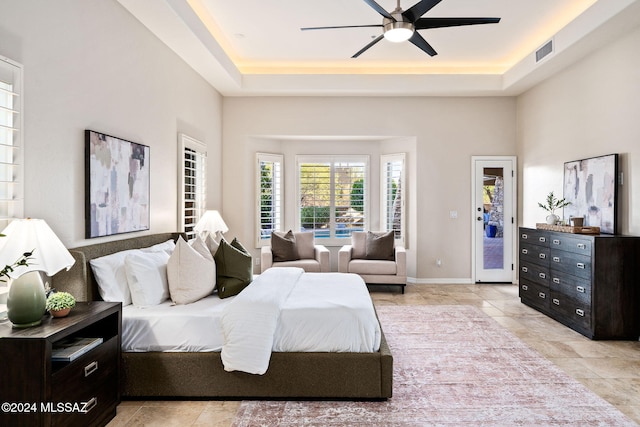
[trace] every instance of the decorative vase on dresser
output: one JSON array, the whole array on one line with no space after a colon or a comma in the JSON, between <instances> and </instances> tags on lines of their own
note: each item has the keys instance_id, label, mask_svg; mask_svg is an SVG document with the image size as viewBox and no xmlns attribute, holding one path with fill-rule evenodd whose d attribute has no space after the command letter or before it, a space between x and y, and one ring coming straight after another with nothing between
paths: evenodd
<instances>
[{"instance_id":1,"label":"decorative vase on dresser","mask_svg":"<svg viewBox=\"0 0 640 427\"><path fill-rule=\"evenodd\" d=\"M640 237L613 235L584 235L527 228L519 228L519 294L522 302L549 316L591 339L613 339L636 340L640 337Z\"/></svg>"}]
</instances>

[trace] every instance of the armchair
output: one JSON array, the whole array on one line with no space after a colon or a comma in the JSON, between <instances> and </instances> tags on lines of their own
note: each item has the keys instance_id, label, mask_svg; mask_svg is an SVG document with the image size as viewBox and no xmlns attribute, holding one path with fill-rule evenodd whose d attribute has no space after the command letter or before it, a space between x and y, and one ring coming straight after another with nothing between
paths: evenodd
<instances>
[{"instance_id":1,"label":"armchair","mask_svg":"<svg viewBox=\"0 0 640 427\"><path fill-rule=\"evenodd\" d=\"M272 267L297 267L302 268L307 272L330 272L330 251L323 245L318 245L314 243L314 237L313 232L294 232L290 231L286 234L276 232L272 233L272 245L261 247L261 273Z\"/></svg>"},{"instance_id":2,"label":"armchair","mask_svg":"<svg viewBox=\"0 0 640 427\"><path fill-rule=\"evenodd\" d=\"M396 285L400 286L403 294L405 289L407 277L406 270L406 249L402 246L396 246L392 248L393 259L373 259L371 256L367 257L367 233L376 234L369 232L354 232L352 235L352 244L343 246L339 251L338 264L338 271L345 273L354 273L360 275L367 284L379 284Z\"/></svg>"}]
</instances>

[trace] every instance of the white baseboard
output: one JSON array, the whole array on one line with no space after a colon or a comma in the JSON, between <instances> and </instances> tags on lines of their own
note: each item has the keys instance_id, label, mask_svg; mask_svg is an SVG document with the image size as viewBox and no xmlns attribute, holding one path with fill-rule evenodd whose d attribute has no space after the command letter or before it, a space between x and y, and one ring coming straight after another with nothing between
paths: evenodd
<instances>
[{"instance_id":1,"label":"white baseboard","mask_svg":"<svg viewBox=\"0 0 640 427\"><path fill-rule=\"evenodd\" d=\"M470 278L433 278L423 279L411 278L407 278L407 284L413 285L430 284L463 284L461 285L473 284Z\"/></svg>"}]
</instances>

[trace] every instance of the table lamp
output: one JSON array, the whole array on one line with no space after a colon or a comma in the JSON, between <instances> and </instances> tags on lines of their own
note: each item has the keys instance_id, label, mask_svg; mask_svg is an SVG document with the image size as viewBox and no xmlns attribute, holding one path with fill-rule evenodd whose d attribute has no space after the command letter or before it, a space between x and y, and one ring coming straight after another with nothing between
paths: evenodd
<instances>
[{"instance_id":1,"label":"table lamp","mask_svg":"<svg viewBox=\"0 0 640 427\"><path fill-rule=\"evenodd\" d=\"M199 220L194 228L195 231L204 239L209 235L215 236L217 232L224 233L229 230L227 226L222 218L220 214L217 210L207 210Z\"/></svg>"},{"instance_id":2,"label":"table lamp","mask_svg":"<svg viewBox=\"0 0 640 427\"><path fill-rule=\"evenodd\" d=\"M0 237L0 266L11 265L17 261L26 253L32 252L26 265L17 266L8 272L9 292L7 300L7 315L14 327L21 328L39 325L45 310L46 297L41 272L51 276L64 268L69 269L76 261L43 219L19 219L11 222L2 233L6 237Z\"/></svg>"}]
</instances>

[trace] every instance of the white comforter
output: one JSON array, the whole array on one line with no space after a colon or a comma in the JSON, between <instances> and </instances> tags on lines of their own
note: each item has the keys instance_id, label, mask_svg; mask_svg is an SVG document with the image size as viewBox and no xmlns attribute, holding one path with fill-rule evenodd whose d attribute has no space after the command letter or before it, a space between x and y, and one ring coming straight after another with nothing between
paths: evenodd
<instances>
[{"instance_id":1,"label":"white comforter","mask_svg":"<svg viewBox=\"0 0 640 427\"><path fill-rule=\"evenodd\" d=\"M271 268L259 276L224 308L221 321L224 338L221 356L226 371L242 371L254 374L263 374L267 371L272 351L303 352L374 352L379 349L381 336L380 329L368 291L362 279L357 275L338 273L306 273L300 268Z\"/></svg>"}]
</instances>

